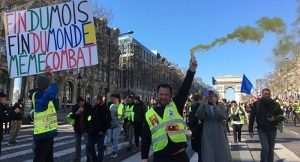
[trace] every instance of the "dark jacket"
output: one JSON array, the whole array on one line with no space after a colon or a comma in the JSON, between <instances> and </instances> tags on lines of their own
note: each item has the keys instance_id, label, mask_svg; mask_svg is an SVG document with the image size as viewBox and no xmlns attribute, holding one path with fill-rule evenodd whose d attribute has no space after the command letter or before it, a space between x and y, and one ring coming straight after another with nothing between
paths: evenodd
<instances>
[{"instance_id":1,"label":"dark jacket","mask_svg":"<svg viewBox=\"0 0 300 162\"><path fill-rule=\"evenodd\" d=\"M74 130L77 133L85 133L85 128L86 128L88 123L88 119L89 113L92 109L93 108L92 105L86 102L84 104L84 111L80 114L76 114L77 110L78 112L79 106L78 104L77 104L73 106L72 110L72 114L69 116L73 119L75 119ZM81 115L83 115L84 122L83 125L85 126L83 131L80 129L80 125Z\"/></svg>"},{"instance_id":2,"label":"dark jacket","mask_svg":"<svg viewBox=\"0 0 300 162\"><path fill-rule=\"evenodd\" d=\"M12 117L13 117L18 114L14 112L16 111L11 111L11 112L8 116L5 112L6 108L6 106L0 103L0 126L1 124L0 131L0 141L4 140L3 139L3 123L7 121L10 121Z\"/></svg>"},{"instance_id":3,"label":"dark jacket","mask_svg":"<svg viewBox=\"0 0 300 162\"><path fill-rule=\"evenodd\" d=\"M10 119L13 120L22 120L23 118L24 106L19 103L15 103L15 104L11 109L10 114L12 111L13 113L15 109L18 108L21 110L20 113L16 114L15 116Z\"/></svg>"},{"instance_id":4,"label":"dark jacket","mask_svg":"<svg viewBox=\"0 0 300 162\"><path fill-rule=\"evenodd\" d=\"M189 122L187 124L192 133L191 140L191 145L193 150L199 154L201 154L201 135L203 128L203 124L204 120L201 121L201 123L199 123L199 119L197 119L195 115L197 110L200 105L200 102L198 101L193 101L191 105L191 110L189 114ZM198 161L202 161L200 160L198 159ZM197 156L200 157L202 156Z\"/></svg>"},{"instance_id":5,"label":"dark jacket","mask_svg":"<svg viewBox=\"0 0 300 162\"><path fill-rule=\"evenodd\" d=\"M267 131L271 131L275 129L277 129L278 122L282 122L284 120L283 113L278 103L271 100L268 104L261 101L265 100L263 99L260 100L253 103L252 109L250 113L249 126L249 132L253 132L253 126L255 118L256 116L257 128L257 129ZM270 114L275 117L275 120L273 122L269 122L267 119L267 114ZM258 109L257 104L258 106L257 102L261 102L258 104L260 105Z\"/></svg>"},{"instance_id":6,"label":"dark jacket","mask_svg":"<svg viewBox=\"0 0 300 162\"><path fill-rule=\"evenodd\" d=\"M135 104L134 107L134 109L133 110L135 115L134 116L134 123L142 123L145 119L145 114L147 110L146 106L145 105L141 100L139 104Z\"/></svg>"},{"instance_id":7,"label":"dark jacket","mask_svg":"<svg viewBox=\"0 0 300 162\"><path fill-rule=\"evenodd\" d=\"M188 97L191 86L194 78L195 72L188 70L185 78L183 82L178 91L177 95L172 98L172 99L176 106L180 115L183 116L183 111L185 103ZM159 151L153 153L154 158L164 157L174 153L178 151L183 148L187 148L187 144L186 142L182 142L176 143L172 142L168 136L168 142L167 146L163 149ZM141 153L142 159L148 159L149 150L151 145L151 141L152 141L150 128L146 120L144 122L144 126L141 145ZM164 113L165 107L161 107L155 106L154 109L158 115L162 118Z\"/></svg>"},{"instance_id":8,"label":"dark jacket","mask_svg":"<svg viewBox=\"0 0 300 162\"><path fill-rule=\"evenodd\" d=\"M187 124L192 133L196 133L198 129L198 120L195 115L195 114L197 110L200 105L200 102L199 101L195 101L193 102L192 102L191 106L191 110L189 114L189 122Z\"/></svg>"},{"instance_id":9,"label":"dark jacket","mask_svg":"<svg viewBox=\"0 0 300 162\"><path fill-rule=\"evenodd\" d=\"M103 102L99 105L94 105L89 113L90 116L91 114L91 119L88 123L86 129L86 134L87 132L89 136L95 136L100 133L100 131L105 134L107 131L111 126L111 120L112 120L110 111L108 107L105 103L106 102Z\"/></svg>"}]
</instances>

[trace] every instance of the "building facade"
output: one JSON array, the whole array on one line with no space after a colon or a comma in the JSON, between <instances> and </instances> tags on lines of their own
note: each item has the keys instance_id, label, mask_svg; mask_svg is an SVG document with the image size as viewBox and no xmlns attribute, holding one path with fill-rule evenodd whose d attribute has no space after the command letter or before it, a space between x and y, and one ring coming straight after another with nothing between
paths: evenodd
<instances>
[{"instance_id":1,"label":"building facade","mask_svg":"<svg viewBox=\"0 0 300 162\"><path fill-rule=\"evenodd\" d=\"M151 51L141 43L132 37L126 36L119 38L119 42L121 53L119 63L120 74L119 87L119 91L122 95L124 97L128 95L134 95L139 96L143 101L148 102L155 97L157 89L157 85L165 83L171 85L174 90L174 94L176 94L176 91L180 86L186 74L181 70L174 64L170 62L159 53L155 50Z\"/></svg>"}]
</instances>

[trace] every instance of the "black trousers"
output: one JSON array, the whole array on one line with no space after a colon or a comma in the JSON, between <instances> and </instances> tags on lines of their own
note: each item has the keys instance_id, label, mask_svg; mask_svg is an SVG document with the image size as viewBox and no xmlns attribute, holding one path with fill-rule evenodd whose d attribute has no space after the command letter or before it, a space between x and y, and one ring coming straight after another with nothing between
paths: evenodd
<instances>
[{"instance_id":1,"label":"black trousers","mask_svg":"<svg viewBox=\"0 0 300 162\"><path fill-rule=\"evenodd\" d=\"M54 162L53 155L53 149L54 139L53 137L51 138L44 139L36 141L35 142L36 146L35 151L35 156L33 162Z\"/></svg>"},{"instance_id":2,"label":"black trousers","mask_svg":"<svg viewBox=\"0 0 300 162\"><path fill-rule=\"evenodd\" d=\"M233 124L232 126L233 130L234 140L236 143L238 139L239 143L241 140L241 132L243 124Z\"/></svg>"},{"instance_id":3,"label":"black trousers","mask_svg":"<svg viewBox=\"0 0 300 162\"><path fill-rule=\"evenodd\" d=\"M2 139L0 142L0 155L2 155L2 145L1 147L2 143Z\"/></svg>"},{"instance_id":4,"label":"black trousers","mask_svg":"<svg viewBox=\"0 0 300 162\"><path fill-rule=\"evenodd\" d=\"M128 122L124 122L122 126L123 129L125 134L125 138L128 138L128 134L126 129L127 125L126 127L127 123Z\"/></svg>"},{"instance_id":5,"label":"black trousers","mask_svg":"<svg viewBox=\"0 0 300 162\"><path fill-rule=\"evenodd\" d=\"M230 134L229 124L229 120L225 120L223 123L225 132Z\"/></svg>"},{"instance_id":6,"label":"black trousers","mask_svg":"<svg viewBox=\"0 0 300 162\"><path fill-rule=\"evenodd\" d=\"M142 123L138 122L139 123L134 122L133 125L134 129L135 141L136 147L139 147L139 137L142 137L143 131L143 123L141 122Z\"/></svg>"},{"instance_id":7,"label":"black trousers","mask_svg":"<svg viewBox=\"0 0 300 162\"><path fill-rule=\"evenodd\" d=\"M189 158L186 152L187 151L185 151L178 153L178 154L166 156L164 157L160 157L158 158L154 157L153 162L190 162Z\"/></svg>"}]
</instances>

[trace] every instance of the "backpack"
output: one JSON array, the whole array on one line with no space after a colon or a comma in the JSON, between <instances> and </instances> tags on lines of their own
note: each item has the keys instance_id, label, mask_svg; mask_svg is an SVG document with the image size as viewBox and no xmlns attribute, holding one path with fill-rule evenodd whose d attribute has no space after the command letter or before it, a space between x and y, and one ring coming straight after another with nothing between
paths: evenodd
<instances>
[{"instance_id":1,"label":"backpack","mask_svg":"<svg viewBox=\"0 0 300 162\"><path fill-rule=\"evenodd\" d=\"M277 128L278 128L281 134L283 131L283 127L282 122L278 122L278 124ZM260 100L258 101L256 101L256 113L258 113L260 106ZM279 105L280 104L276 104L276 113L278 109L281 109Z\"/></svg>"}]
</instances>

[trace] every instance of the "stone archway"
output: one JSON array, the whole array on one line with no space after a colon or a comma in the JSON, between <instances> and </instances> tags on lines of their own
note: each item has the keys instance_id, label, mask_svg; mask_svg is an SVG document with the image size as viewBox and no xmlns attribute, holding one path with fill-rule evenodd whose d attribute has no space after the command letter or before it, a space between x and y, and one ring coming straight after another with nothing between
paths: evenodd
<instances>
[{"instance_id":1,"label":"stone archway","mask_svg":"<svg viewBox=\"0 0 300 162\"><path fill-rule=\"evenodd\" d=\"M216 81L216 86L219 92L219 99L226 98L226 91L229 87L230 88L234 89L235 97L236 102L238 103L240 102L241 94L240 92L243 76L239 76L227 75L226 76L222 76L214 77Z\"/></svg>"}]
</instances>

